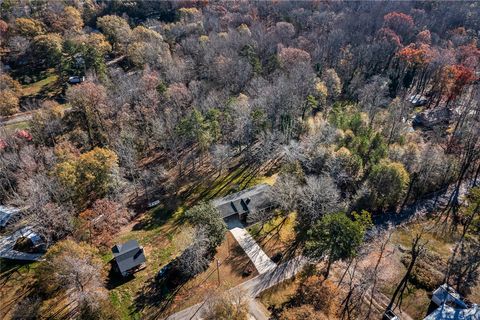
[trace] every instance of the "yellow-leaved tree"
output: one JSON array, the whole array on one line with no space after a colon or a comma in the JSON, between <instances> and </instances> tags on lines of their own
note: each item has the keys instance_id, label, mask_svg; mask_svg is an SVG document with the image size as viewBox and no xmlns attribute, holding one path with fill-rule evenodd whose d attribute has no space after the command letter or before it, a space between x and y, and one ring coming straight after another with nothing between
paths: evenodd
<instances>
[{"instance_id":1,"label":"yellow-leaved tree","mask_svg":"<svg viewBox=\"0 0 480 320\"><path fill-rule=\"evenodd\" d=\"M103 197L112 189L115 183L118 172L118 157L114 152L106 148L97 147L90 151L76 156L67 157L64 161L57 164L55 173L61 184L63 185L73 201L81 208L85 207L90 202Z\"/></svg>"}]
</instances>

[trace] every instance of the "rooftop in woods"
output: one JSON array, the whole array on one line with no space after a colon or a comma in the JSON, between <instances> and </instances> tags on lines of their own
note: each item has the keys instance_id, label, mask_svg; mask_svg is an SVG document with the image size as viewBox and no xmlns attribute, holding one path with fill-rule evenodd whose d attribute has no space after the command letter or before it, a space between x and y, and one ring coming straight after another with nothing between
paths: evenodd
<instances>
[{"instance_id":1,"label":"rooftop in woods","mask_svg":"<svg viewBox=\"0 0 480 320\"><path fill-rule=\"evenodd\" d=\"M455 290L446 284L443 284L432 293L432 301L439 307L423 319L426 320L475 320L480 319L480 307L476 304L467 304Z\"/></svg>"},{"instance_id":2,"label":"rooftop in woods","mask_svg":"<svg viewBox=\"0 0 480 320\"><path fill-rule=\"evenodd\" d=\"M135 240L130 240L123 244L118 244L113 247L112 250L117 269L123 276L127 275L131 270L136 268L140 266L147 261L144 255L143 248L139 246L138 242Z\"/></svg>"},{"instance_id":3,"label":"rooftop in woods","mask_svg":"<svg viewBox=\"0 0 480 320\"><path fill-rule=\"evenodd\" d=\"M213 200L212 203L219 211L222 218L226 218L238 214L239 216L253 212L257 212L265 209L269 206L268 201L267 192L270 188L270 186L266 184L260 184L251 188L220 198Z\"/></svg>"}]
</instances>

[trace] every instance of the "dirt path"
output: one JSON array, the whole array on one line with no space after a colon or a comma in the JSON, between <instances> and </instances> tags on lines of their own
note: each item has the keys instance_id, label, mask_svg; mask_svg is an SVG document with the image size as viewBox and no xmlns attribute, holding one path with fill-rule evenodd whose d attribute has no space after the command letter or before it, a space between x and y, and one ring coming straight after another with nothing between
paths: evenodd
<instances>
[{"instance_id":1,"label":"dirt path","mask_svg":"<svg viewBox=\"0 0 480 320\"><path fill-rule=\"evenodd\" d=\"M11 125L18 123L25 122L31 120L33 116L36 112L35 110L31 111L28 111L20 113L7 117L1 117L0 120L0 126L4 126Z\"/></svg>"},{"instance_id":2,"label":"dirt path","mask_svg":"<svg viewBox=\"0 0 480 320\"><path fill-rule=\"evenodd\" d=\"M37 109L35 110L27 111L18 113L8 117L0 117L0 127L3 126L11 125L24 122L30 121L33 117L35 113L40 112L38 111L43 109ZM71 107L63 109L64 113L68 111L72 108Z\"/></svg>"},{"instance_id":3,"label":"dirt path","mask_svg":"<svg viewBox=\"0 0 480 320\"><path fill-rule=\"evenodd\" d=\"M396 227L417 220L437 211L444 209L447 204L454 189L455 185L452 185L442 191L433 193L424 198L419 200L413 204L407 206L399 212L387 212L374 218L374 224L377 229L384 229L392 227ZM458 198L463 197L468 191L473 182L469 180L462 183L459 193Z\"/></svg>"}]
</instances>

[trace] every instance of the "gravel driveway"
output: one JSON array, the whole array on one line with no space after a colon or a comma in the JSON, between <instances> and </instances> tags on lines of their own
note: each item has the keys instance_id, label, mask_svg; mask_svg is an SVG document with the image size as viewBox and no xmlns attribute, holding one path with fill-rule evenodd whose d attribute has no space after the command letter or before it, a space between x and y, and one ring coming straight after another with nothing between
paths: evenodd
<instances>
[{"instance_id":1,"label":"gravel driveway","mask_svg":"<svg viewBox=\"0 0 480 320\"><path fill-rule=\"evenodd\" d=\"M230 231L237 241L242 248L253 263L257 270L259 274L265 273L275 268L276 264L269 258L257 243L245 229L236 227L230 230Z\"/></svg>"}]
</instances>

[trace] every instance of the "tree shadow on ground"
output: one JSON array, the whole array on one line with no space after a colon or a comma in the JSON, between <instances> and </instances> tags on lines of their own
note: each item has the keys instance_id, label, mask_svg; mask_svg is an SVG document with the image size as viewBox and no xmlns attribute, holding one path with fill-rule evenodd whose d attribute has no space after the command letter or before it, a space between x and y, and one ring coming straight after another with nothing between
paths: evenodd
<instances>
[{"instance_id":1,"label":"tree shadow on ground","mask_svg":"<svg viewBox=\"0 0 480 320\"><path fill-rule=\"evenodd\" d=\"M243 277L248 277L257 270L251 260L247 257L243 249L237 244L231 248L231 253L229 257L225 260L225 264L231 267L231 270L237 275Z\"/></svg>"},{"instance_id":2,"label":"tree shadow on ground","mask_svg":"<svg viewBox=\"0 0 480 320\"><path fill-rule=\"evenodd\" d=\"M107 289L110 290L114 289L134 279L135 278L134 274L131 274L125 277L124 277L117 273L113 267L113 259L109 262L110 268L107 279L106 286Z\"/></svg>"},{"instance_id":3,"label":"tree shadow on ground","mask_svg":"<svg viewBox=\"0 0 480 320\"><path fill-rule=\"evenodd\" d=\"M28 264L29 263L24 263L0 258L0 279L2 279L9 274L16 271L23 266Z\"/></svg>"},{"instance_id":4,"label":"tree shadow on ground","mask_svg":"<svg viewBox=\"0 0 480 320\"><path fill-rule=\"evenodd\" d=\"M157 319L173 302L177 294L190 279L181 279L175 275L171 270L172 262L171 264L165 266L158 274L147 282L145 284L138 294L135 300L134 305L137 312L141 312L147 309L152 308L148 315L143 318L146 319Z\"/></svg>"},{"instance_id":5,"label":"tree shadow on ground","mask_svg":"<svg viewBox=\"0 0 480 320\"><path fill-rule=\"evenodd\" d=\"M29 262L16 261L1 259L0 264L1 268L0 272L0 298L0 315L6 315L11 310L20 302L35 294L37 291L34 284L27 282L23 282L26 273L30 272ZM8 295L3 296L3 292L10 291L11 289L15 292L11 299L7 298ZM27 270L21 268L27 266Z\"/></svg>"},{"instance_id":6,"label":"tree shadow on ground","mask_svg":"<svg viewBox=\"0 0 480 320\"><path fill-rule=\"evenodd\" d=\"M172 218L178 205L177 201L173 200L161 205L150 211L139 221L133 226L132 230L136 231L139 230L151 230L161 226L161 225L165 224L168 220Z\"/></svg>"}]
</instances>

